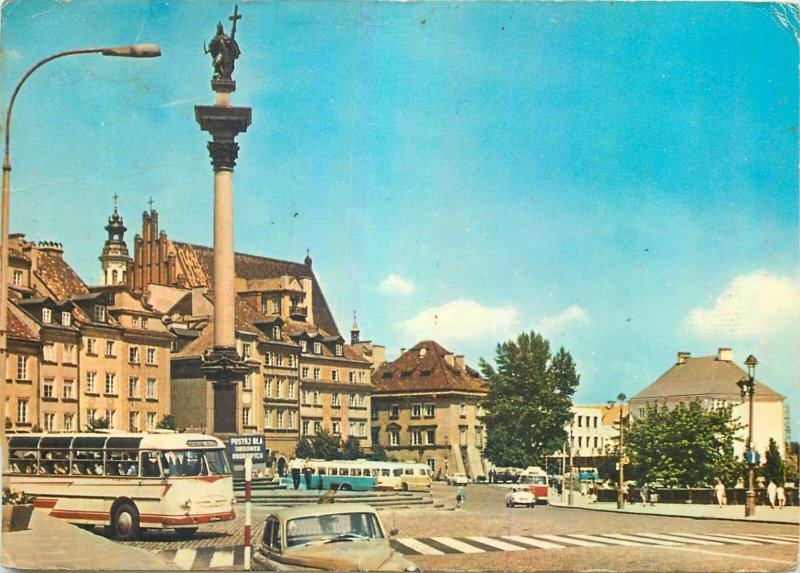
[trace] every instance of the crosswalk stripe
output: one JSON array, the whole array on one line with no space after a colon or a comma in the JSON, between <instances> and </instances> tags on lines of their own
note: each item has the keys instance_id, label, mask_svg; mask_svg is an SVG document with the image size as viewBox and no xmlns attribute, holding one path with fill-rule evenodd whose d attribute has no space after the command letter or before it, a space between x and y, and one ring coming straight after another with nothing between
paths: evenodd
<instances>
[{"instance_id":1,"label":"crosswalk stripe","mask_svg":"<svg viewBox=\"0 0 800 573\"><path fill-rule=\"evenodd\" d=\"M604 534L604 536L616 538L621 539L625 539L633 541L638 541L651 544L665 546L678 546L681 544L673 542L660 540L645 538L624 534Z\"/></svg>"},{"instance_id":2,"label":"crosswalk stripe","mask_svg":"<svg viewBox=\"0 0 800 573\"><path fill-rule=\"evenodd\" d=\"M752 534L748 534L748 537L766 538L773 539L780 539L788 541L798 542L798 537L796 536L785 534L774 534L770 535L762 534Z\"/></svg>"},{"instance_id":3,"label":"crosswalk stripe","mask_svg":"<svg viewBox=\"0 0 800 573\"><path fill-rule=\"evenodd\" d=\"M724 534L715 534L722 537L732 537L738 539L743 539L755 541L762 543L774 544L779 545L792 545L795 543L791 542L769 538L761 538L754 536L743 534L737 534L736 536Z\"/></svg>"},{"instance_id":4,"label":"crosswalk stripe","mask_svg":"<svg viewBox=\"0 0 800 573\"><path fill-rule=\"evenodd\" d=\"M622 546L641 547L646 546L648 544L624 540L607 538L606 537L584 534L571 534L568 536L585 539L591 541L597 541L606 544L618 545Z\"/></svg>"},{"instance_id":5,"label":"crosswalk stripe","mask_svg":"<svg viewBox=\"0 0 800 573\"><path fill-rule=\"evenodd\" d=\"M514 545L498 540L487 537L479 536L471 536L464 539L473 540L479 543L505 551L524 551L526 548Z\"/></svg>"},{"instance_id":6,"label":"crosswalk stripe","mask_svg":"<svg viewBox=\"0 0 800 573\"><path fill-rule=\"evenodd\" d=\"M196 553L195 549L183 548L178 550L173 560L176 564L176 565L182 569L189 570L193 565Z\"/></svg>"},{"instance_id":7,"label":"crosswalk stripe","mask_svg":"<svg viewBox=\"0 0 800 573\"><path fill-rule=\"evenodd\" d=\"M525 536L501 536L505 539L530 546L545 549L563 549L564 545L559 545L554 543Z\"/></svg>"},{"instance_id":8,"label":"crosswalk stripe","mask_svg":"<svg viewBox=\"0 0 800 573\"><path fill-rule=\"evenodd\" d=\"M594 542L576 539L568 537L555 535L538 535L535 537L541 538L560 543L564 543L584 547L602 547L602 544Z\"/></svg>"},{"instance_id":9,"label":"crosswalk stripe","mask_svg":"<svg viewBox=\"0 0 800 573\"><path fill-rule=\"evenodd\" d=\"M714 541L720 541L733 544L742 545L761 545L755 541L751 541L733 538L727 538L721 537L717 534L713 535L705 534L692 534L694 538L706 539Z\"/></svg>"},{"instance_id":10,"label":"crosswalk stripe","mask_svg":"<svg viewBox=\"0 0 800 573\"><path fill-rule=\"evenodd\" d=\"M642 536L671 541L675 541L683 543L688 543L701 545L714 546L724 545L723 543L714 541L697 539L688 535L683 536L652 533L638 533Z\"/></svg>"},{"instance_id":11,"label":"crosswalk stripe","mask_svg":"<svg viewBox=\"0 0 800 573\"><path fill-rule=\"evenodd\" d=\"M431 537L432 540L466 554L477 553L485 553L484 550L455 539L447 537Z\"/></svg>"},{"instance_id":12,"label":"crosswalk stripe","mask_svg":"<svg viewBox=\"0 0 800 573\"><path fill-rule=\"evenodd\" d=\"M221 551L217 550L219 551L215 551L210 563L209 564L209 568L233 566L234 562L234 555L233 551Z\"/></svg>"},{"instance_id":13,"label":"crosswalk stripe","mask_svg":"<svg viewBox=\"0 0 800 573\"><path fill-rule=\"evenodd\" d=\"M400 538L396 541L422 555L445 555L442 551L431 547L423 543L416 539L410 538Z\"/></svg>"}]
</instances>

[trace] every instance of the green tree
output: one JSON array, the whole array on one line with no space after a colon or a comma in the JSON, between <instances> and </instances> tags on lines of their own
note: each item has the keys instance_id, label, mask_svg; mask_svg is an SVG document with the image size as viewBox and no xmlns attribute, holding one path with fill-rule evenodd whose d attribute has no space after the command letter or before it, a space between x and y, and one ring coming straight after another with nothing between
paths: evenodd
<instances>
[{"instance_id":1,"label":"green tree","mask_svg":"<svg viewBox=\"0 0 800 573\"><path fill-rule=\"evenodd\" d=\"M360 445L360 441L354 436L349 436L347 440L342 442L341 447L341 458L345 460L355 460L364 458L364 453Z\"/></svg>"},{"instance_id":2,"label":"green tree","mask_svg":"<svg viewBox=\"0 0 800 573\"><path fill-rule=\"evenodd\" d=\"M555 355L551 355L549 342L538 333L521 333L517 338L497 345L495 361L496 369L481 358L480 368L488 383L489 390L485 403L485 414L482 419L487 431L487 441L483 455L497 466L514 466L543 465L546 455L559 449L566 438L565 426L571 418L571 398L580 382L572 356L561 347Z\"/></svg>"},{"instance_id":3,"label":"green tree","mask_svg":"<svg viewBox=\"0 0 800 573\"><path fill-rule=\"evenodd\" d=\"M732 419L730 406L703 411L699 400L689 403L680 403L671 410L665 406L649 405L645 408L644 415L632 422L625 435L625 453L630 457L631 463L626 469L627 475L640 482L661 481L667 485L680 485L694 487L701 487L714 483L715 478L719 478L727 485L732 486L741 469L741 463L733 457L733 448L736 432L742 426Z\"/></svg>"},{"instance_id":4,"label":"green tree","mask_svg":"<svg viewBox=\"0 0 800 573\"><path fill-rule=\"evenodd\" d=\"M304 459L314 457L314 451L313 447L311 443L307 437L303 436L298 442L295 453L295 457Z\"/></svg>"},{"instance_id":5,"label":"green tree","mask_svg":"<svg viewBox=\"0 0 800 573\"><path fill-rule=\"evenodd\" d=\"M799 476L798 474L800 469L798 460L800 452L800 443L792 441L785 444L786 458L784 465L785 473L785 481L797 484Z\"/></svg>"},{"instance_id":6,"label":"green tree","mask_svg":"<svg viewBox=\"0 0 800 573\"><path fill-rule=\"evenodd\" d=\"M339 446L340 442L339 438L333 435L324 425L311 440L311 444L314 458L329 460L339 459Z\"/></svg>"},{"instance_id":7,"label":"green tree","mask_svg":"<svg viewBox=\"0 0 800 573\"><path fill-rule=\"evenodd\" d=\"M157 425L157 429L176 430L174 415L170 414L166 414L162 419Z\"/></svg>"},{"instance_id":8,"label":"green tree","mask_svg":"<svg viewBox=\"0 0 800 573\"><path fill-rule=\"evenodd\" d=\"M766 454L765 465L763 469L763 474L767 482L767 483L771 480L777 484L784 483L784 463L778 445L773 438L770 438Z\"/></svg>"},{"instance_id":9,"label":"green tree","mask_svg":"<svg viewBox=\"0 0 800 573\"><path fill-rule=\"evenodd\" d=\"M109 429L110 425L110 421L107 416L102 418L94 418L88 421L85 427L85 432L94 432L100 429Z\"/></svg>"},{"instance_id":10,"label":"green tree","mask_svg":"<svg viewBox=\"0 0 800 573\"><path fill-rule=\"evenodd\" d=\"M371 453L366 458L372 461L388 461L388 457L386 449L378 442L373 442L372 449Z\"/></svg>"}]
</instances>

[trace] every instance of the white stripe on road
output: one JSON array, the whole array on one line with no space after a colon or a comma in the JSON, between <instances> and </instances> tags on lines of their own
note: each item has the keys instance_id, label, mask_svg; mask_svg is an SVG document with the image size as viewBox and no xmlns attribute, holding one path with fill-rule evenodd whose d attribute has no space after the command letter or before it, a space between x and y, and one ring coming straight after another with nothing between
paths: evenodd
<instances>
[{"instance_id":1,"label":"white stripe on road","mask_svg":"<svg viewBox=\"0 0 800 573\"><path fill-rule=\"evenodd\" d=\"M697 538L710 540L715 541L722 541L722 542L740 545L759 545L761 544L753 541L748 541L735 538L727 538L721 537L717 535L701 534L692 534L693 537ZM677 533L675 535L681 535L683 534Z\"/></svg>"},{"instance_id":2,"label":"white stripe on road","mask_svg":"<svg viewBox=\"0 0 800 573\"><path fill-rule=\"evenodd\" d=\"M505 539L530 546L545 549L563 549L564 546L537 539L531 537L517 536L501 536Z\"/></svg>"},{"instance_id":3,"label":"white stripe on road","mask_svg":"<svg viewBox=\"0 0 800 573\"><path fill-rule=\"evenodd\" d=\"M649 545L647 544L623 540L606 538L598 535L578 534L569 534L570 536L585 539L591 541L597 541L606 544L625 546L632 546L641 547Z\"/></svg>"},{"instance_id":4,"label":"white stripe on road","mask_svg":"<svg viewBox=\"0 0 800 573\"><path fill-rule=\"evenodd\" d=\"M564 543L584 547L602 547L602 545L598 543L582 540L572 538L563 536L551 535L537 535L537 537L560 543Z\"/></svg>"},{"instance_id":5,"label":"white stripe on road","mask_svg":"<svg viewBox=\"0 0 800 573\"><path fill-rule=\"evenodd\" d=\"M733 535L721 534L714 534L723 537L732 537L736 539L742 539L755 541L763 543L773 544L780 545L795 545L796 543L787 541L779 540L771 538L759 538L758 536L742 534Z\"/></svg>"},{"instance_id":6,"label":"white stripe on road","mask_svg":"<svg viewBox=\"0 0 800 573\"><path fill-rule=\"evenodd\" d=\"M779 539L783 540L797 542L799 537L795 536L786 534L775 534L771 535L763 534L752 534L748 534L749 537L765 538L774 539Z\"/></svg>"},{"instance_id":7,"label":"white stripe on road","mask_svg":"<svg viewBox=\"0 0 800 573\"><path fill-rule=\"evenodd\" d=\"M233 566L234 562L234 552L229 550L228 551L222 550L215 551L211 560L209 564L209 568L222 567L228 567Z\"/></svg>"},{"instance_id":8,"label":"white stripe on road","mask_svg":"<svg viewBox=\"0 0 800 573\"><path fill-rule=\"evenodd\" d=\"M652 533L641 533L638 534L645 537L649 537L671 541L675 541L683 543L687 543L711 546L718 545L722 545L724 543L715 541L697 539L689 534L680 535L671 535Z\"/></svg>"},{"instance_id":9,"label":"white stripe on road","mask_svg":"<svg viewBox=\"0 0 800 573\"><path fill-rule=\"evenodd\" d=\"M486 537L478 536L465 537L467 539L505 551L525 551L525 548L514 545Z\"/></svg>"},{"instance_id":10,"label":"white stripe on road","mask_svg":"<svg viewBox=\"0 0 800 573\"><path fill-rule=\"evenodd\" d=\"M423 555L445 555L442 551L429 546L413 538L398 538L397 542Z\"/></svg>"},{"instance_id":11,"label":"white stripe on road","mask_svg":"<svg viewBox=\"0 0 800 573\"><path fill-rule=\"evenodd\" d=\"M484 553L484 550L455 539L447 537L432 537L431 539L441 544L461 552L462 553Z\"/></svg>"},{"instance_id":12,"label":"white stripe on road","mask_svg":"<svg viewBox=\"0 0 800 573\"><path fill-rule=\"evenodd\" d=\"M626 539L632 541L636 541L643 542L649 544L664 546L676 546L681 545L674 542L651 539L647 538L637 537L632 535L620 534L604 534L604 536L609 537L620 539Z\"/></svg>"},{"instance_id":13,"label":"white stripe on road","mask_svg":"<svg viewBox=\"0 0 800 573\"><path fill-rule=\"evenodd\" d=\"M183 548L178 550L173 560L176 564L180 569L190 570L194 562L196 554L196 549Z\"/></svg>"}]
</instances>

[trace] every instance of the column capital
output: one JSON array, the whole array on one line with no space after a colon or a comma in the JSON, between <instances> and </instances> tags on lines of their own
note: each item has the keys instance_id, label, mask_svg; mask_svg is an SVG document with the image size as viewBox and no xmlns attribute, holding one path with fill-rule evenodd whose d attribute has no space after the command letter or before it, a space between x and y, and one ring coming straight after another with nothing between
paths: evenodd
<instances>
[{"instance_id":1,"label":"column capital","mask_svg":"<svg viewBox=\"0 0 800 573\"><path fill-rule=\"evenodd\" d=\"M220 171L233 171L238 154L239 145L236 141L226 142L209 141L207 146L213 167L215 172Z\"/></svg>"},{"instance_id":2,"label":"column capital","mask_svg":"<svg viewBox=\"0 0 800 573\"><path fill-rule=\"evenodd\" d=\"M234 138L240 133L246 131L251 122L252 116L252 108L240 107L206 106L195 106L195 117L202 130L209 132L213 139L208 145L209 151L215 171L233 171L239 147Z\"/></svg>"}]
</instances>

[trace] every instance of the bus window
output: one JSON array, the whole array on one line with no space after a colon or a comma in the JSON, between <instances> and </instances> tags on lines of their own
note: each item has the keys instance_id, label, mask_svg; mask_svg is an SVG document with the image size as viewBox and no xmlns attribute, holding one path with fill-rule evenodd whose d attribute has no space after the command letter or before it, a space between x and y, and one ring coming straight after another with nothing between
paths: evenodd
<instances>
[{"instance_id":1,"label":"bus window","mask_svg":"<svg viewBox=\"0 0 800 573\"><path fill-rule=\"evenodd\" d=\"M161 458L162 468L168 469L171 476L189 477L210 475L228 475L230 471L227 461L222 450L178 450L163 452Z\"/></svg>"},{"instance_id":2,"label":"bus window","mask_svg":"<svg viewBox=\"0 0 800 573\"><path fill-rule=\"evenodd\" d=\"M351 470L351 474L349 475L356 476L361 476L362 474L362 470L357 468L355 468Z\"/></svg>"},{"instance_id":3,"label":"bus window","mask_svg":"<svg viewBox=\"0 0 800 573\"><path fill-rule=\"evenodd\" d=\"M9 453L9 457L11 461L10 468L13 473L32 474L37 473L37 451L23 450L11 450Z\"/></svg>"},{"instance_id":4,"label":"bus window","mask_svg":"<svg viewBox=\"0 0 800 573\"><path fill-rule=\"evenodd\" d=\"M340 476L349 476L349 469L347 468L340 468L339 473Z\"/></svg>"},{"instance_id":5,"label":"bus window","mask_svg":"<svg viewBox=\"0 0 800 573\"><path fill-rule=\"evenodd\" d=\"M338 469L334 467L333 466L330 470L330 475L333 476L337 476L338 474Z\"/></svg>"},{"instance_id":6,"label":"bus window","mask_svg":"<svg viewBox=\"0 0 800 573\"><path fill-rule=\"evenodd\" d=\"M363 475L367 477L370 477L371 475L371 470L369 469L364 469L363 471Z\"/></svg>"},{"instance_id":7,"label":"bus window","mask_svg":"<svg viewBox=\"0 0 800 573\"><path fill-rule=\"evenodd\" d=\"M158 461L158 453L153 451L145 451L140 454L141 477L161 477L161 470Z\"/></svg>"},{"instance_id":8,"label":"bus window","mask_svg":"<svg viewBox=\"0 0 800 573\"><path fill-rule=\"evenodd\" d=\"M231 473L228 463L223 450L204 450L203 452L207 464L208 470L211 475L226 475Z\"/></svg>"},{"instance_id":9,"label":"bus window","mask_svg":"<svg viewBox=\"0 0 800 573\"><path fill-rule=\"evenodd\" d=\"M69 473L69 450L49 450L42 453L43 460L40 463L40 473L61 475Z\"/></svg>"},{"instance_id":10,"label":"bus window","mask_svg":"<svg viewBox=\"0 0 800 573\"><path fill-rule=\"evenodd\" d=\"M106 475L113 476L138 476L138 465L136 457L136 452L132 452L123 450L112 450L107 452L106 457Z\"/></svg>"},{"instance_id":11,"label":"bus window","mask_svg":"<svg viewBox=\"0 0 800 573\"><path fill-rule=\"evenodd\" d=\"M327 474L327 469L323 467L319 467L318 470L318 474L321 476L323 476Z\"/></svg>"},{"instance_id":12,"label":"bus window","mask_svg":"<svg viewBox=\"0 0 800 573\"><path fill-rule=\"evenodd\" d=\"M407 468L409 469L405 469L404 472L405 475L413 475L413 469Z\"/></svg>"},{"instance_id":13,"label":"bus window","mask_svg":"<svg viewBox=\"0 0 800 573\"><path fill-rule=\"evenodd\" d=\"M401 477L403 474L403 470L399 468L392 470L392 473L394 477Z\"/></svg>"},{"instance_id":14,"label":"bus window","mask_svg":"<svg viewBox=\"0 0 800 573\"><path fill-rule=\"evenodd\" d=\"M391 474L391 470L388 468L382 468L381 471L381 475L384 477L389 477Z\"/></svg>"}]
</instances>

